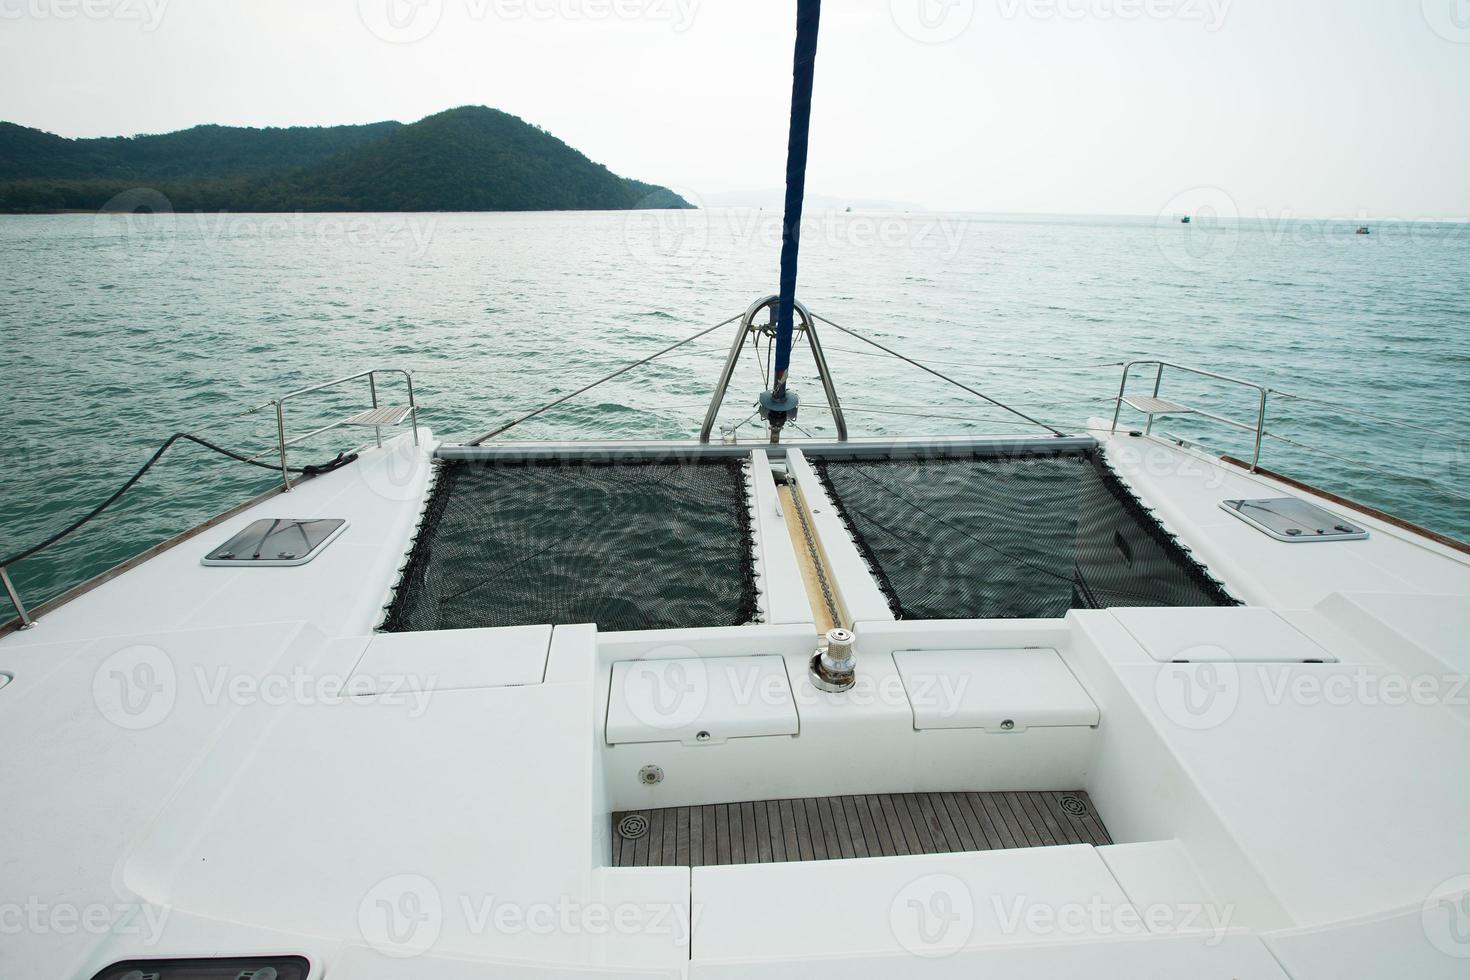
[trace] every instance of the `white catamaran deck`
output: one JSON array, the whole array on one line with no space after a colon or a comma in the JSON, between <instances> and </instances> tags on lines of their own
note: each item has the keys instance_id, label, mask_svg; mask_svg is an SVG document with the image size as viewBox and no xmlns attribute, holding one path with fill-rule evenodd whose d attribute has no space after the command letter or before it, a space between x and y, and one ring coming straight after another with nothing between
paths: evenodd
<instances>
[{"instance_id":1,"label":"white catamaran deck","mask_svg":"<svg viewBox=\"0 0 1470 980\"><path fill-rule=\"evenodd\" d=\"M42 617L37 628L0 637L3 815L0 819L0 978L89 977L115 961L196 956L305 955L318 976L355 978L600 977L964 977L1248 980L1465 977L1470 966L1465 894L1470 888L1469 790L1457 761L1470 754L1470 556L1364 514L1346 515L1371 532L1367 542L1280 544L1219 509L1220 500L1302 493L1186 448L1094 431L1116 473L1244 607L1077 610L1045 620L898 621L799 451L785 455L839 608L856 626L860 687L847 694L818 693L807 677L819 620L782 500L759 453L748 488L761 624L613 634L575 623L376 634L431 489L433 440L397 439L197 536ZM776 800L964 793L1057 794L1085 792L1108 836L1076 843L864 857L837 838L828 860L619 868L614 814ZM346 518L349 529L309 564L292 568L205 568L200 557L257 518ZM660 707L657 694L674 675L698 702Z\"/></svg>"}]
</instances>

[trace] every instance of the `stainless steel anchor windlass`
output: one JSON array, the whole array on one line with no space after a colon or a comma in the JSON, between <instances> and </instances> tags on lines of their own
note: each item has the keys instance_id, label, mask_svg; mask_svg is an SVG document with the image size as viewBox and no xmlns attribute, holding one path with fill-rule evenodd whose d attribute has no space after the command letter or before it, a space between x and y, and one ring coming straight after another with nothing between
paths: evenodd
<instances>
[{"instance_id":1,"label":"stainless steel anchor windlass","mask_svg":"<svg viewBox=\"0 0 1470 980\"><path fill-rule=\"evenodd\" d=\"M818 651L811 662L810 675L813 685L819 690L831 693L841 693L852 689L856 681L856 665L854 647L855 635L849 630L838 628L826 633L827 645L825 651Z\"/></svg>"}]
</instances>

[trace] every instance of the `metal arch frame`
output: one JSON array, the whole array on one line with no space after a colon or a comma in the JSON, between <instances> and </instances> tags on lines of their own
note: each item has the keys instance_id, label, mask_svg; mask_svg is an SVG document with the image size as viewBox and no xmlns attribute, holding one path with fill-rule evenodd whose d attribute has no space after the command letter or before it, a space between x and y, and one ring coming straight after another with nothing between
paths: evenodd
<instances>
[{"instance_id":1,"label":"metal arch frame","mask_svg":"<svg viewBox=\"0 0 1470 980\"><path fill-rule=\"evenodd\" d=\"M754 322L760 313L779 304L780 296L772 295L756 301L747 309L723 367L700 431L699 443L709 444L716 421L748 335L757 329ZM816 319L802 303L798 301L793 304L801 322L796 332L804 334L814 357L829 408L834 418L839 442L847 442L848 434L845 419L815 325Z\"/></svg>"}]
</instances>

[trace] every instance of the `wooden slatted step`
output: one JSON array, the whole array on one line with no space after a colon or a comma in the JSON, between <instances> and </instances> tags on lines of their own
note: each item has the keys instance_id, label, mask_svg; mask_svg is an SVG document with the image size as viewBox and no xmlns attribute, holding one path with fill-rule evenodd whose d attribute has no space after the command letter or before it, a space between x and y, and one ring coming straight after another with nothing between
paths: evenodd
<instances>
[{"instance_id":1,"label":"wooden slatted step","mask_svg":"<svg viewBox=\"0 0 1470 980\"><path fill-rule=\"evenodd\" d=\"M368 410L343 420L342 425L370 427L378 427L397 426L410 414L411 408L407 406L388 406Z\"/></svg>"},{"instance_id":2,"label":"wooden slatted step","mask_svg":"<svg viewBox=\"0 0 1470 980\"><path fill-rule=\"evenodd\" d=\"M1113 842L1085 791L1037 792L885 794L763 801L618 812L613 814L612 855L616 867L702 866L767 863L964 852L1078 844L1107 845Z\"/></svg>"},{"instance_id":3,"label":"wooden slatted step","mask_svg":"<svg viewBox=\"0 0 1470 980\"><path fill-rule=\"evenodd\" d=\"M1194 414L1196 410L1187 406L1155 397L1134 395L1123 398L1124 403L1140 412L1151 415L1168 414Z\"/></svg>"}]
</instances>

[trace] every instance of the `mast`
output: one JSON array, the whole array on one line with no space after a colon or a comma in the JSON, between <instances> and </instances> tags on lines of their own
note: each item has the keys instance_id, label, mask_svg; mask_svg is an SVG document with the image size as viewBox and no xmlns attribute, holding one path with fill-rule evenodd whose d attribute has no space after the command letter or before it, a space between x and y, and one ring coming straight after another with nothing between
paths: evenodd
<instances>
[{"instance_id":1,"label":"mast","mask_svg":"<svg viewBox=\"0 0 1470 980\"><path fill-rule=\"evenodd\" d=\"M814 72L820 17L820 0L797 0L798 11L793 74L792 104L788 145L785 208L783 223L775 358L772 390L761 395L761 406L770 426L772 443L779 442L780 432L788 418L794 418L799 401L796 394L788 391L787 384L794 330L794 312L798 267L800 229L803 209Z\"/></svg>"}]
</instances>

